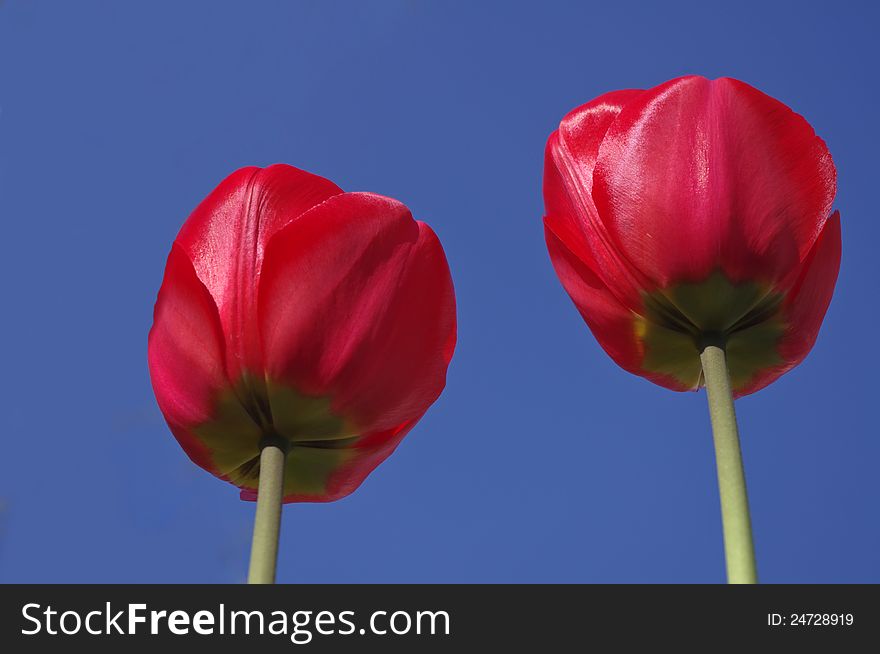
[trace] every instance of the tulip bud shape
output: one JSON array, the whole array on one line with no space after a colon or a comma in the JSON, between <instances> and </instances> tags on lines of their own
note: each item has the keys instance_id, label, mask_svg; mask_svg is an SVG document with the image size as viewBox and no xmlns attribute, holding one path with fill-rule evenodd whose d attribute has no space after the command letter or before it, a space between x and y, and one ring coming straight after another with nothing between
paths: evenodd
<instances>
[{"instance_id":1,"label":"tulip bud shape","mask_svg":"<svg viewBox=\"0 0 880 654\"><path fill-rule=\"evenodd\" d=\"M441 393L456 341L455 299L449 269L439 240L426 224L414 220L404 204L372 193L346 193L328 180L290 166L276 165L265 168L244 168L230 175L199 205L181 228L169 255L149 337L149 366L155 395L169 427L189 457L202 468L240 488L243 499L255 499L262 444L281 443L286 451L283 501L331 501L349 494L390 454Z\"/></svg>"},{"instance_id":2,"label":"tulip bud shape","mask_svg":"<svg viewBox=\"0 0 880 654\"><path fill-rule=\"evenodd\" d=\"M699 353L707 343L724 343L733 393L738 397L761 389L801 362L813 345L832 296L839 268L841 241L839 214L830 212L836 189L836 171L827 148L807 122L785 105L742 82L726 78L711 80L691 75L648 89L609 92L570 112L547 142L544 180L545 234L551 260L563 285L601 346L622 368L673 390L697 389L704 383Z\"/></svg>"}]
</instances>

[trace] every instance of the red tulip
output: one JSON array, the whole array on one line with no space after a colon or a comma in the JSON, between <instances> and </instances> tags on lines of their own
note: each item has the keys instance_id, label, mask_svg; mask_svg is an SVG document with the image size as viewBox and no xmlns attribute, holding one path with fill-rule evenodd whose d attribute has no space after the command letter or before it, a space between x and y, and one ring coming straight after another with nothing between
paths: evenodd
<instances>
[{"instance_id":1,"label":"red tulip","mask_svg":"<svg viewBox=\"0 0 880 654\"><path fill-rule=\"evenodd\" d=\"M289 166L277 165L263 169L248 167L231 174L194 211L180 231L170 253L149 336L149 366L157 401L174 435L194 463L241 488L243 499L253 499L257 488L261 441L280 438L288 446L283 491L284 502L335 500L352 492L393 450L441 393L456 339L455 297L446 259L436 235L396 200L368 193L345 193L330 181Z\"/></svg>"},{"instance_id":2,"label":"red tulip","mask_svg":"<svg viewBox=\"0 0 880 654\"><path fill-rule=\"evenodd\" d=\"M829 216L836 189L836 172L826 145L803 118L776 100L737 80L683 77L648 90L625 90L606 94L570 112L548 140L544 185L546 238L553 265L564 286L602 347L623 368L673 390L697 389L703 382L699 349L705 338L725 341L732 385L736 396L758 391L798 364L811 349L832 295L839 267L841 242L839 214Z\"/></svg>"}]
</instances>

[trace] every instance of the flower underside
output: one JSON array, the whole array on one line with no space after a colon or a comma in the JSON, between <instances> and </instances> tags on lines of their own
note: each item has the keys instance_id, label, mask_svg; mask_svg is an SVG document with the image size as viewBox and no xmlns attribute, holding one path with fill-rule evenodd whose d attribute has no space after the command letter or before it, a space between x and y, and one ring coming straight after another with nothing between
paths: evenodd
<instances>
[{"instance_id":1,"label":"flower underside","mask_svg":"<svg viewBox=\"0 0 880 654\"><path fill-rule=\"evenodd\" d=\"M333 472L353 458L354 454L349 447L361 437L350 422L334 414L328 398L307 396L288 386L274 383L246 373L235 386L223 392L217 400L213 419L196 427L194 431L209 449L216 471L240 488L254 490L258 487L261 444L269 440L281 441L288 448L283 495L319 495L326 492L328 479Z\"/></svg>"},{"instance_id":2,"label":"flower underside","mask_svg":"<svg viewBox=\"0 0 880 654\"><path fill-rule=\"evenodd\" d=\"M633 318L635 334L643 349L642 367L649 372L669 376L687 388L699 388L702 384L701 349L710 342L724 344L727 354L731 383L734 389L742 388L761 370L783 363L777 348L786 327L781 311L783 296L768 285L753 282L733 283L719 270L702 282L678 284L642 295L644 313Z\"/></svg>"}]
</instances>

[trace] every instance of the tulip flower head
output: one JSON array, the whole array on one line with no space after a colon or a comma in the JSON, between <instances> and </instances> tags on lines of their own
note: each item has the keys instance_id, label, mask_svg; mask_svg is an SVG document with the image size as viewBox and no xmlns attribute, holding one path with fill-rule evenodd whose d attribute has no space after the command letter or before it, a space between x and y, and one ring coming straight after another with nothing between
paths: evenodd
<instances>
[{"instance_id":1,"label":"tulip flower head","mask_svg":"<svg viewBox=\"0 0 880 654\"><path fill-rule=\"evenodd\" d=\"M230 175L199 205L181 228L169 256L149 338L149 367L156 398L173 434L194 463L241 488L243 499L254 499L259 477L260 449L268 441L282 443L286 451L283 501L331 501L351 493L394 449L441 393L457 336L453 287L443 250L434 232L397 201L371 193L346 193L328 180L283 164L264 168L244 168Z\"/></svg>"},{"instance_id":2,"label":"tulip flower head","mask_svg":"<svg viewBox=\"0 0 880 654\"><path fill-rule=\"evenodd\" d=\"M783 104L740 81L726 78L711 80L694 76L672 80L649 90L627 90L608 93L570 112L548 140L545 163L545 235L552 262L561 282L602 347L623 368L673 390L697 389L703 382L699 349L709 341L725 345L732 389L738 397L759 390L802 361L812 347L831 298L839 267L841 242L839 214L829 215L836 190L836 171L827 148L806 121Z\"/></svg>"}]
</instances>

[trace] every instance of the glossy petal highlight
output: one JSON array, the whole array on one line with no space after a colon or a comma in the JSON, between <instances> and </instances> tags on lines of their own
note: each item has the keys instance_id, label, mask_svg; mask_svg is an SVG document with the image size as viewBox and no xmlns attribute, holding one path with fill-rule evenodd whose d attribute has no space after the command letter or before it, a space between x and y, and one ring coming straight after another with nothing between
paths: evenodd
<instances>
[{"instance_id":1,"label":"glossy petal highlight","mask_svg":"<svg viewBox=\"0 0 880 654\"><path fill-rule=\"evenodd\" d=\"M638 304L638 288L640 284L632 267L621 257L603 229L591 193L594 168L599 147L606 132L626 103L639 96L642 91L628 90L606 94L570 112L548 140L545 156L545 172L543 188L547 218L545 222L561 242L587 264L624 306L635 308Z\"/></svg>"},{"instance_id":2,"label":"glossy petal highlight","mask_svg":"<svg viewBox=\"0 0 880 654\"><path fill-rule=\"evenodd\" d=\"M176 240L190 258L199 278L203 282L216 303L227 341L227 357L230 379L234 381L245 368L260 368L259 347L254 326L256 285L266 244L276 232L319 203L343 191L329 180L288 165L277 164L263 169L254 167L242 168L229 176L199 204L182 228Z\"/></svg>"},{"instance_id":3,"label":"glossy petal highlight","mask_svg":"<svg viewBox=\"0 0 880 654\"><path fill-rule=\"evenodd\" d=\"M773 283L797 267L812 245L830 211L836 188L836 175L828 150L805 120L774 99L741 82L724 78L716 80L687 76L646 91L626 106L609 128L602 143L594 173L593 197L604 224L623 254L660 288L681 280L699 281L719 265L732 281L756 278Z\"/></svg>"}]
</instances>

